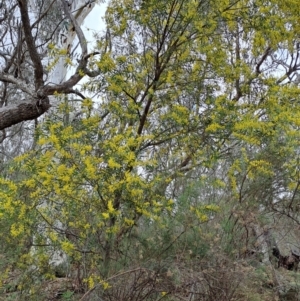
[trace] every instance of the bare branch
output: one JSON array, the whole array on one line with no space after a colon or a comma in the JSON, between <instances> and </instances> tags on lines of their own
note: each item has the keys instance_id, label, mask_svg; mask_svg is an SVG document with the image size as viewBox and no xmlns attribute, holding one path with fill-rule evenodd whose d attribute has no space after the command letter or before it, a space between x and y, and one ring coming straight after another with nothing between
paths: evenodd
<instances>
[{"instance_id":1,"label":"bare branch","mask_svg":"<svg viewBox=\"0 0 300 301\"><path fill-rule=\"evenodd\" d=\"M12 75L4 73L0 71L0 79L1 81L11 83L16 85L17 87L18 88L32 97L36 97L36 93L34 93L34 89L31 87L24 81L19 78L16 78Z\"/></svg>"},{"instance_id":2,"label":"bare branch","mask_svg":"<svg viewBox=\"0 0 300 301\"><path fill-rule=\"evenodd\" d=\"M23 121L35 119L43 114L50 108L49 99L45 98L34 103L30 102L24 102L18 105L11 105L4 107L0 109L0 130L3 130L15 124L17 124Z\"/></svg>"},{"instance_id":3,"label":"bare branch","mask_svg":"<svg viewBox=\"0 0 300 301\"><path fill-rule=\"evenodd\" d=\"M25 38L26 43L28 48L29 54L34 65L35 84L37 89L44 85L43 76L44 73L43 68L40 57L35 44L34 39L31 32L31 27L28 12L28 5L27 0L18 0L20 10L21 14L21 18L23 25L23 27Z\"/></svg>"}]
</instances>

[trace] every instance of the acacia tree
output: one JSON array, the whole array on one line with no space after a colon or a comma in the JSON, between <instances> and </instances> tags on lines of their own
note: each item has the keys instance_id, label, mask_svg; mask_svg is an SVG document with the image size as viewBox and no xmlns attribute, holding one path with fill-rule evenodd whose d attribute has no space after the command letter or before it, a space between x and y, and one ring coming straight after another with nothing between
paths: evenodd
<instances>
[{"instance_id":1,"label":"acacia tree","mask_svg":"<svg viewBox=\"0 0 300 301\"><path fill-rule=\"evenodd\" d=\"M257 1L243 1L229 2L172 0L168 1L111 1L106 12L107 32L104 36L98 35L94 56L87 54L82 33L64 5L65 14L69 17L79 38L83 53L75 74L62 84L37 84L34 108L42 114L40 106L49 105L48 96L55 93L94 93L95 100L83 97L81 118L71 123L59 118L46 120L36 131L38 147L16 159L11 165L11 172L1 179L2 204L1 225L9 235L5 236L6 247L21 246L15 252L15 261L19 269L24 269L23 285L30 283L26 292L34 292L37 287L35 276L51 278L56 272L49 263L50 253L59 250L69 255L66 270L78 281L77 288L85 290L87 298L93 291L112 300L137 300L181 299L186 295L185 287L189 287L191 296L202 296L209 301L204 284L199 257L204 255L206 247L199 242L204 236L195 231L211 218L213 224L218 204L223 211L227 225L221 230L226 234L242 234L237 238L247 246L249 238L243 236L252 227L256 233L253 245L258 241L266 259L268 249L258 217L260 207L284 209L286 200L295 208L298 185L292 185L296 175L293 171L297 163L293 156L297 147L299 114L296 95L299 91L296 81L299 62L297 37L299 8L293 0L284 4L279 1L271 1L267 4ZM176 277L171 277L177 268L182 275L190 275L182 266L187 263L196 275L192 280L187 276L176 287ZM80 92L71 89L85 73L93 77ZM126 275L130 284L120 293L118 276ZM169 272L165 282L159 283L162 266ZM224 300L233 293L225 288L219 290L228 294L210 298ZM72 110L70 102L61 104L61 110ZM283 187L288 192L280 202L273 202L280 198ZM286 165L286 174L281 177L281 163ZM173 258L181 258L182 262L174 266ZM153 229L154 239L144 234ZM34 245L36 253L29 251ZM58 50L50 46L55 54Z\"/></svg>"}]
</instances>

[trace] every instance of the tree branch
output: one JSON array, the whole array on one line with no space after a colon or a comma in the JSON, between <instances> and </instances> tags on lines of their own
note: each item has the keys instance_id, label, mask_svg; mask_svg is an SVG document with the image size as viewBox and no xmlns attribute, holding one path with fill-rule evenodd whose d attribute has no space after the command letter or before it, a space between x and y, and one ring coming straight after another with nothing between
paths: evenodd
<instances>
[{"instance_id":1,"label":"tree branch","mask_svg":"<svg viewBox=\"0 0 300 301\"><path fill-rule=\"evenodd\" d=\"M36 97L36 94L34 93L34 89L30 88L30 86L24 81L19 78L16 78L12 75L4 73L0 71L0 79L1 81L11 83L17 86L17 88L18 88L29 95L33 97Z\"/></svg>"},{"instance_id":2,"label":"tree branch","mask_svg":"<svg viewBox=\"0 0 300 301\"><path fill-rule=\"evenodd\" d=\"M19 123L23 121L31 120L35 119L45 113L50 107L49 99L45 97L45 99L37 101L36 103L28 102L24 102L18 105L11 105L4 107L0 109L0 130L4 130L6 128Z\"/></svg>"},{"instance_id":3,"label":"tree branch","mask_svg":"<svg viewBox=\"0 0 300 301\"><path fill-rule=\"evenodd\" d=\"M18 0L21 16L25 38L26 43L28 48L29 54L34 66L34 73L36 90L37 89L44 85L43 77L44 73L43 67L41 61L38 51L37 51L33 36L32 37L30 21L28 13L28 7L27 0Z\"/></svg>"}]
</instances>

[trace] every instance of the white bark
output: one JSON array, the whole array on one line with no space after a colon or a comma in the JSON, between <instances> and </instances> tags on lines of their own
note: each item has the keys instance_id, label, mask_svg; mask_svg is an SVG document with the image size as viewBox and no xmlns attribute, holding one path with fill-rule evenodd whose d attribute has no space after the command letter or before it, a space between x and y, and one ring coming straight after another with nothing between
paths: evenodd
<instances>
[{"instance_id":1,"label":"white bark","mask_svg":"<svg viewBox=\"0 0 300 301\"><path fill-rule=\"evenodd\" d=\"M74 31L72 25L70 22L64 26L58 35L56 43L59 48L67 50L70 55L73 48L76 36L75 29ZM82 26L85 19L95 6L95 2L88 4L86 0L73 0L71 6L71 11L79 26ZM49 78L49 82L56 84L62 83L66 78L67 72L67 68L65 65L65 58L61 56Z\"/></svg>"}]
</instances>

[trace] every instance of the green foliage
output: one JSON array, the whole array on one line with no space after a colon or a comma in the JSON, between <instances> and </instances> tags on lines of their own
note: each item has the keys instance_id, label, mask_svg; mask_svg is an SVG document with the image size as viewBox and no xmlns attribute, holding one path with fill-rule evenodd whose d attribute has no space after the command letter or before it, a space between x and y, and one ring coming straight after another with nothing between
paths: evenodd
<instances>
[{"instance_id":1,"label":"green foliage","mask_svg":"<svg viewBox=\"0 0 300 301\"><path fill-rule=\"evenodd\" d=\"M69 115L78 108L71 100L63 99L59 111L42 122L35 131L36 147L11 161L8 170L0 179L0 198L1 252L7 258L0 261L1 267L5 271L0 279L3 284L15 268L23 272L22 277L18 278L17 291L37 297L41 282L54 279L58 269L53 264L57 254L64 254L65 275L77 280L76 289L90 295L105 296L112 300L175 300L176 292L184 296L183 286L191 282L190 269L195 273L195 293L203 294L203 300L231 300L208 289L214 286L204 285L199 278L215 285L214 279L218 279L223 291L234 297L240 278L234 278L233 286L229 285L231 274L226 274L226 263L234 269L232 258L240 256L242 249L257 247L257 233L255 238L249 234L255 225L264 226L260 217L266 209L288 214L299 223L297 204L299 197L299 87L291 81L297 70L283 71L289 61L296 65L299 41L294 36L299 30L299 5L296 0L280 1L204 1L170 0L163 1L111 0L105 16L109 34L98 38L96 49L101 55L92 58L88 67L101 74L85 83L83 92L95 96L81 101L81 117L72 121ZM54 64L61 52L53 45L49 45ZM128 283L121 294L118 288L126 275ZM72 299L73 291L66 291L62 297L66 300Z\"/></svg>"}]
</instances>

